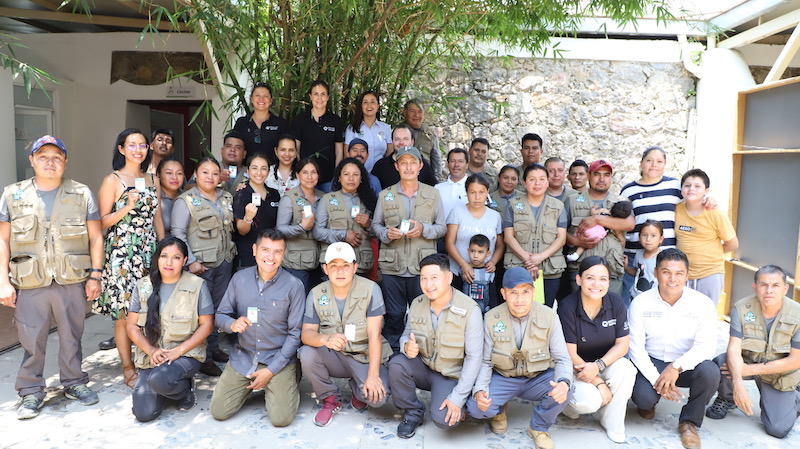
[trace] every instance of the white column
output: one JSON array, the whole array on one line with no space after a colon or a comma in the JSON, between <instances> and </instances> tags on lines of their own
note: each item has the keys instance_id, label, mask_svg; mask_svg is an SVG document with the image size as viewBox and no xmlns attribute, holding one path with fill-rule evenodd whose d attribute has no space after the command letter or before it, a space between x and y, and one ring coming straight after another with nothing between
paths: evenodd
<instances>
[{"instance_id":1,"label":"white column","mask_svg":"<svg viewBox=\"0 0 800 449\"><path fill-rule=\"evenodd\" d=\"M3 161L0 165L0 187L16 182L16 160L15 137L15 118L13 87L13 83L11 72L7 70L0 69L0 153Z\"/></svg>"}]
</instances>

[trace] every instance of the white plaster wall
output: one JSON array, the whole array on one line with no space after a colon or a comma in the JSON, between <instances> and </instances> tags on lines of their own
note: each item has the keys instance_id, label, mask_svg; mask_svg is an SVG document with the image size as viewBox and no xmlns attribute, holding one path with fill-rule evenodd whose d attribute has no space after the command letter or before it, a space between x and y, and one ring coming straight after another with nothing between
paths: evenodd
<instances>
[{"instance_id":1,"label":"white plaster wall","mask_svg":"<svg viewBox=\"0 0 800 449\"><path fill-rule=\"evenodd\" d=\"M13 89L12 79L10 71L4 70L0 70L0 119L0 152L0 188L15 181L16 164L15 151L15 141Z\"/></svg>"},{"instance_id":2,"label":"white plaster wall","mask_svg":"<svg viewBox=\"0 0 800 449\"><path fill-rule=\"evenodd\" d=\"M69 151L67 176L86 184L96 192L104 176L111 171L112 150L117 134L126 127L126 107L128 100L166 100L167 83L154 86L137 86L121 80L110 85L111 55L113 51L174 51L201 52L201 46L196 37L190 34L164 34L164 40L146 38L138 47L139 33L63 34L18 35L19 42L28 47L15 50L22 60L55 76L61 84L49 84L46 88L54 90L55 116L55 135L65 141ZM10 77L4 71L0 79L0 106L0 134L1 144L13 149L13 101L5 102L5 94L12 92ZM2 163L0 167L0 185L15 182L14 163ZM213 89L184 79L194 88L194 99L217 98ZM213 123L212 128L212 149L221 146L216 140L222 137L225 123ZM8 125L11 131L3 132ZM223 118L228 114L219 114Z\"/></svg>"}]
</instances>

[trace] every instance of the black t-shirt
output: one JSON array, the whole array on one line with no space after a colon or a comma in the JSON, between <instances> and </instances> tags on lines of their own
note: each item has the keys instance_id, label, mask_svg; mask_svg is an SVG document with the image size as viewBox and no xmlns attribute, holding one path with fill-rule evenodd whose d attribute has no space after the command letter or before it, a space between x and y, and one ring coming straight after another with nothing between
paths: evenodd
<instances>
[{"instance_id":1,"label":"black t-shirt","mask_svg":"<svg viewBox=\"0 0 800 449\"><path fill-rule=\"evenodd\" d=\"M271 113L269 119L263 122L259 129L252 120L251 115L241 117L237 119L233 129L241 133L244 138L245 148L247 152L247 157L257 154L262 154L266 156L271 166L277 164L277 157L274 151L281 135L288 133L289 129L288 122L284 119ZM260 143L255 141L260 139ZM258 137L256 132L258 129Z\"/></svg>"},{"instance_id":2,"label":"black t-shirt","mask_svg":"<svg viewBox=\"0 0 800 449\"><path fill-rule=\"evenodd\" d=\"M400 175L394 165L395 161L392 154L378 160L373 167L371 173L379 179L382 190L396 184L400 181ZM418 180L423 183L434 187L437 181L433 174L431 167L423 158L423 166L418 175Z\"/></svg>"},{"instance_id":3,"label":"black t-shirt","mask_svg":"<svg viewBox=\"0 0 800 449\"><path fill-rule=\"evenodd\" d=\"M557 312L561 322L566 343L576 344L578 354L583 360L590 362L600 358L614 345L616 339L628 335L627 309L622 299L614 293L607 293L603 300L602 308L598 313L594 320L590 320L583 308L579 290L569 295L559 302Z\"/></svg>"},{"instance_id":4,"label":"black t-shirt","mask_svg":"<svg viewBox=\"0 0 800 449\"><path fill-rule=\"evenodd\" d=\"M241 236L236 228L233 233L238 252L237 258L239 267L246 267L255 265L255 258L253 254L252 246L255 242L259 232L265 229L276 227L277 211L280 200L280 195L277 190L267 187L267 198L262 200L248 234ZM238 219L243 219L245 215L245 207L252 202L252 196L254 191L248 182L246 187L236 193L234 197L233 206L233 216Z\"/></svg>"},{"instance_id":5,"label":"black t-shirt","mask_svg":"<svg viewBox=\"0 0 800 449\"><path fill-rule=\"evenodd\" d=\"M344 130L341 118L329 111L320 117L318 122L314 120L310 111L304 111L297 115L292 126L292 136L301 142L300 151L300 159L314 155L320 165L319 182L320 184L332 181L336 161L335 146L336 142L344 142Z\"/></svg>"}]
</instances>

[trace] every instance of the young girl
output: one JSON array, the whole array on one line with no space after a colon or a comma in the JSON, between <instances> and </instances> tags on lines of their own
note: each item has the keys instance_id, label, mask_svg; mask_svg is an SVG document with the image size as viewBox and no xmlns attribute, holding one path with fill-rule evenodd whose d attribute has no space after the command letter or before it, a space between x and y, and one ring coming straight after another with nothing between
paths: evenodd
<instances>
[{"instance_id":1,"label":"young girl","mask_svg":"<svg viewBox=\"0 0 800 449\"><path fill-rule=\"evenodd\" d=\"M652 220L647 220L640 229L639 236L639 241L642 247L634 251L634 259L633 264L626 263L625 271L636 279L632 286L630 291L632 299L641 293L657 286L657 280L654 274L656 258L661 249L661 245L664 240L663 226L660 221Z\"/></svg>"}]
</instances>

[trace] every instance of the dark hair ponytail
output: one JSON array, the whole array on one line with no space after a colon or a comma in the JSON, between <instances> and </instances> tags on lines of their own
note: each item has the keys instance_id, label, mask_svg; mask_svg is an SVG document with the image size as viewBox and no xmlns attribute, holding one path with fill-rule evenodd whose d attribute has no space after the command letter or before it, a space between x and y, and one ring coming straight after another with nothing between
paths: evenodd
<instances>
[{"instance_id":1,"label":"dark hair ponytail","mask_svg":"<svg viewBox=\"0 0 800 449\"><path fill-rule=\"evenodd\" d=\"M150 272L149 276L153 290L147 301L148 307L146 322L143 329L145 337L152 345L156 346L161 337L161 300L159 292L162 282L161 275L158 266L158 260L164 248L173 245L177 246L179 250L184 256L188 256L188 248L184 241L176 237L167 237L158 243L151 261Z\"/></svg>"}]
</instances>

